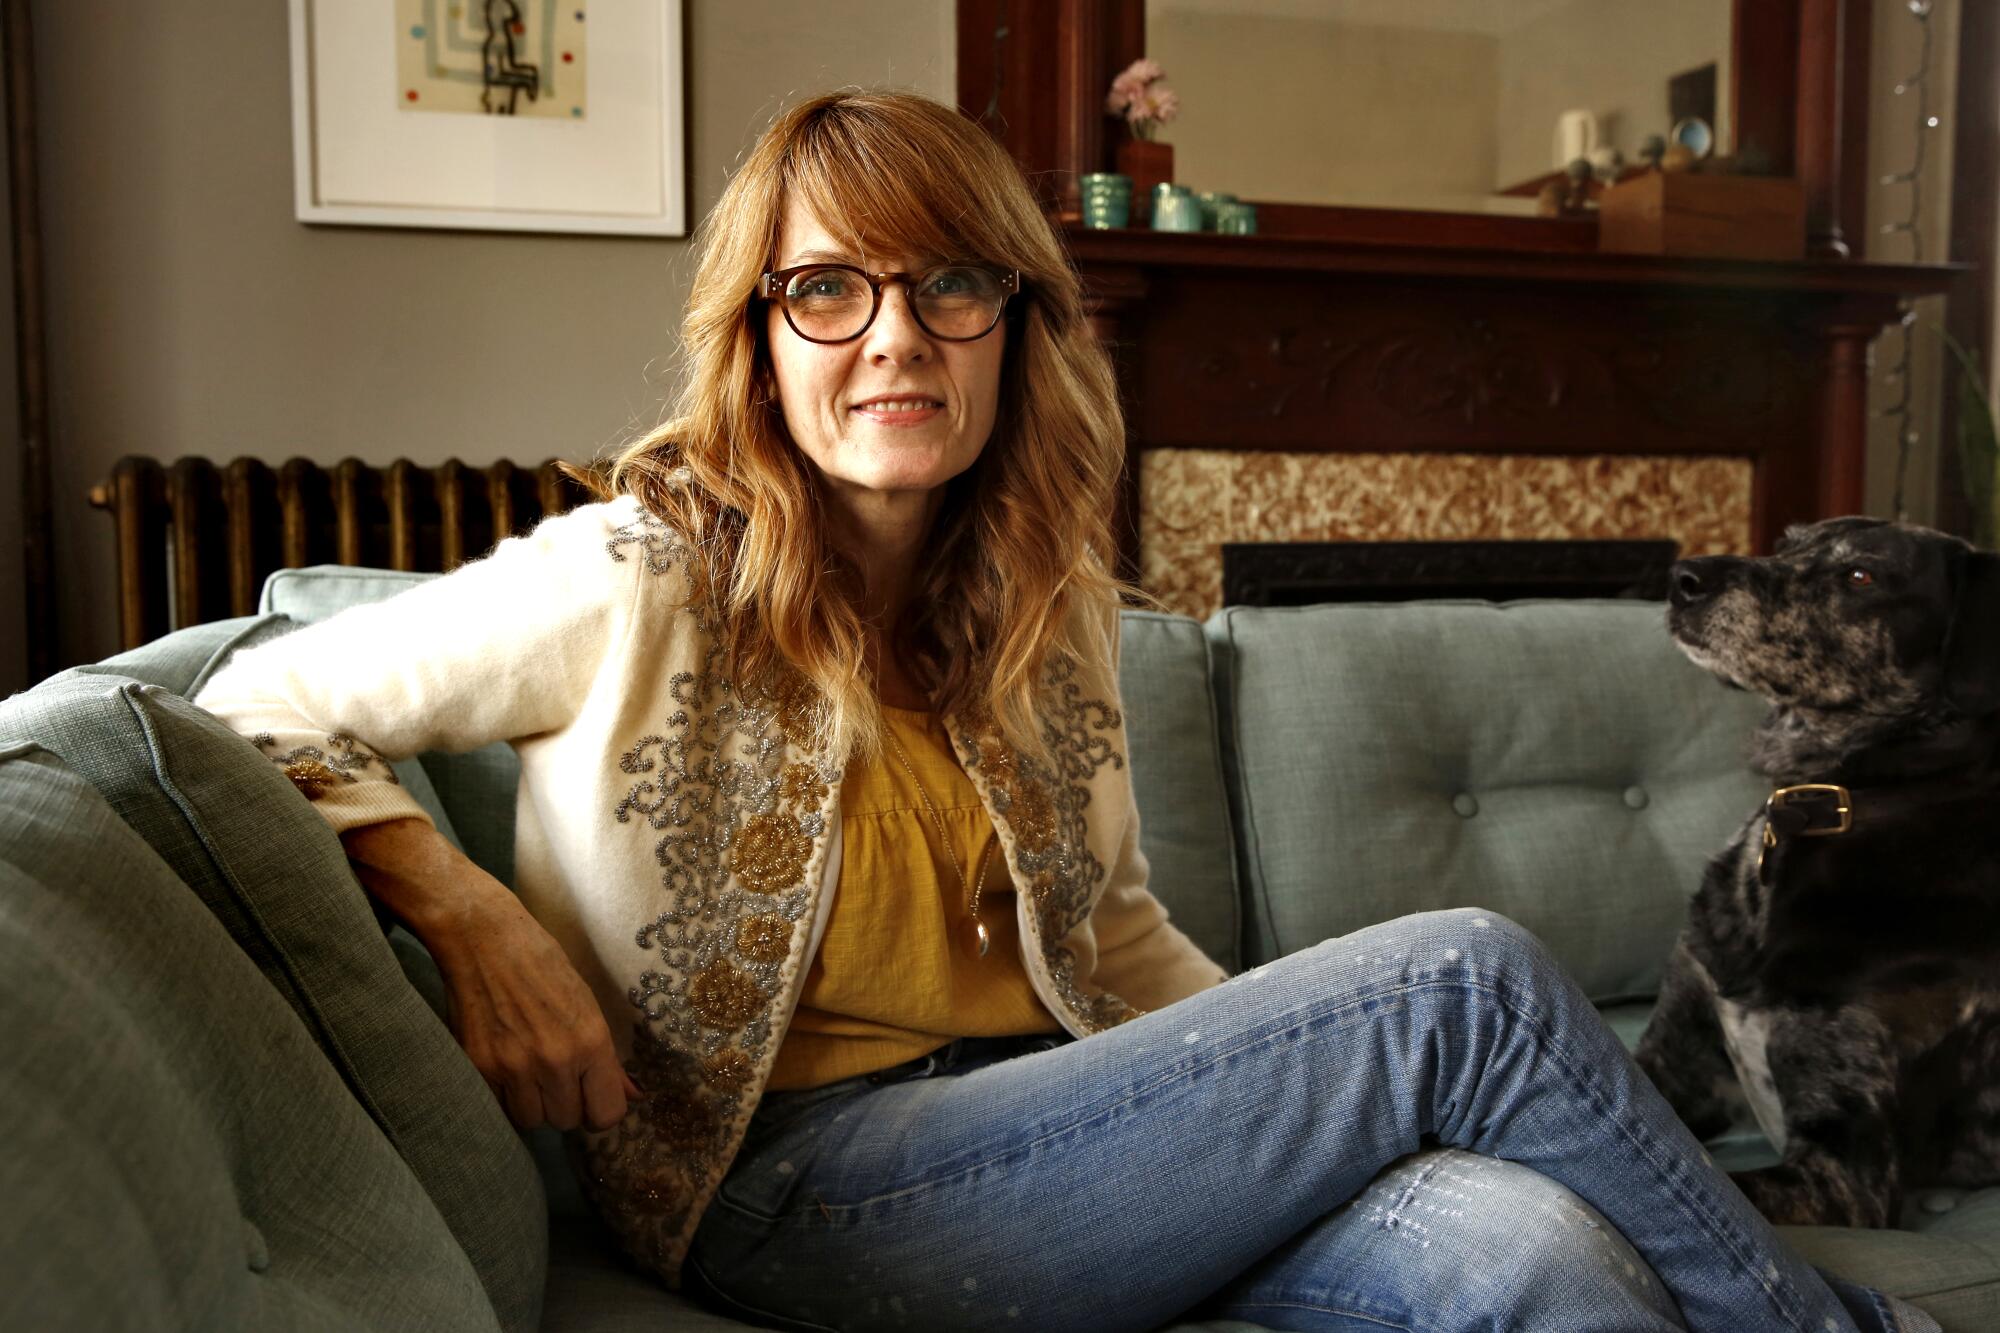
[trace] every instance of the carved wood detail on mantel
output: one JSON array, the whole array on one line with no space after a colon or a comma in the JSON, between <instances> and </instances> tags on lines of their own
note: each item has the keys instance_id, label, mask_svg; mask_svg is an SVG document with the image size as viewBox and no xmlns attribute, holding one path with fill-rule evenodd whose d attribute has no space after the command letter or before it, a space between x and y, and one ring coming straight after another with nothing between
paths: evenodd
<instances>
[{"instance_id":1,"label":"carved wood detail on mantel","mask_svg":"<svg viewBox=\"0 0 2000 1333\"><path fill-rule=\"evenodd\" d=\"M1442 415L1459 416L1470 426L1491 415L1527 422L1562 408L1571 368L1547 347L1530 349L1514 339L1501 321L1474 315L1461 327L1399 330L1378 335L1343 335L1329 323L1310 325L1270 325L1246 331L1231 330L1210 347L1184 349L1191 391L1220 409L1282 421L1296 411L1328 410L1350 390L1368 394L1380 405L1415 422Z\"/></svg>"},{"instance_id":2,"label":"carved wood detail on mantel","mask_svg":"<svg viewBox=\"0 0 2000 1333\"><path fill-rule=\"evenodd\" d=\"M1186 390L1215 416L1284 422L1302 413L1335 413L1357 396L1414 424L1558 426L1563 415L1577 410L1578 384L1590 383L1656 422L1679 430L1748 429L1770 422L1811 371L1801 352L1722 319L1691 318L1671 328L1639 333L1612 347L1542 330L1503 313L1464 315L1462 323L1407 327L1371 336L1341 333L1329 317L1311 324L1283 324L1265 318L1251 328L1219 330L1211 346L1181 349ZM1463 447L1454 439L1438 447Z\"/></svg>"}]
</instances>

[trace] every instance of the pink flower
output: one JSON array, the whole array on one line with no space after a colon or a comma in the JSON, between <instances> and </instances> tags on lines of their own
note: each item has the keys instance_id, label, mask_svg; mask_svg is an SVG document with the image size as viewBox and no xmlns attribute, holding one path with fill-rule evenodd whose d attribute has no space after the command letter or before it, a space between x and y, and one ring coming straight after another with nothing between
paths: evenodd
<instances>
[{"instance_id":1,"label":"pink flower","mask_svg":"<svg viewBox=\"0 0 2000 1333\"><path fill-rule=\"evenodd\" d=\"M1150 109L1148 118L1161 123L1169 122L1177 116L1180 104L1177 93L1169 89L1148 89L1147 96Z\"/></svg>"},{"instance_id":2,"label":"pink flower","mask_svg":"<svg viewBox=\"0 0 2000 1333\"><path fill-rule=\"evenodd\" d=\"M1164 72L1158 62L1142 57L1131 64L1113 80L1105 105L1107 114L1125 114L1130 118L1135 108L1142 108L1147 105L1148 85L1164 77Z\"/></svg>"}]
</instances>

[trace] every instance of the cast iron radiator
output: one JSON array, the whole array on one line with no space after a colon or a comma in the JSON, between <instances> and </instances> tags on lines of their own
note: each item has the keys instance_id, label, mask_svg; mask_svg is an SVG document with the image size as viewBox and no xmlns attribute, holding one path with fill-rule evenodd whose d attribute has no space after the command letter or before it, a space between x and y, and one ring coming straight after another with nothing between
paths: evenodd
<instances>
[{"instance_id":1,"label":"cast iron radiator","mask_svg":"<svg viewBox=\"0 0 2000 1333\"><path fill-rule=\"evenodd\" d=\"M276 569L331 563L410 571L445 571L486 552L498 541L590 498L583 488L562 475L552 459L530 469L504 461L477 468L454 461L422 468L403 459L380 468L349 458L327 468L297 457L275 469L245 457L223 465L192 456L171 463L131 455L117 462L108 481L90 490L90 503L110 512L115 525L121 643L128 650L178 627L254 613L264 579Z\"/></svg>"}]
</instances>

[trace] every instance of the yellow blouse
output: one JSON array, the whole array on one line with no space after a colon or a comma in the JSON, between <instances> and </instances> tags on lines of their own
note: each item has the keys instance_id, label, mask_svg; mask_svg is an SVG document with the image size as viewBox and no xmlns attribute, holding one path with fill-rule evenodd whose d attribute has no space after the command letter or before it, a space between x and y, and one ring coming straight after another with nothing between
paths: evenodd
<instances>
[{"instance_id":1,"label":"yellow blouse","mask_svg":"<svg viewBox=\"0 0 2000 1333\"><path fill-rule=\"evenodd\" d=\"M958 1036L998 1036L1060 1032L1062 1027L1034 993L1021 959L1014 892L993 828L938 719L930 713L884 707L884 725L893 732L943 821L952 846L944 850L908 773L888 743L874 763L852 763L841 788L842 856L839 884L820 945L767 1086L775 1091L810 1088L890 1067L931 1052ZM959 945L982 855L987 863L979 914L992 936L986 957L973 960ZM966 881L963 892L945 857L956 856Z\"/></svg>"}]
</instances>

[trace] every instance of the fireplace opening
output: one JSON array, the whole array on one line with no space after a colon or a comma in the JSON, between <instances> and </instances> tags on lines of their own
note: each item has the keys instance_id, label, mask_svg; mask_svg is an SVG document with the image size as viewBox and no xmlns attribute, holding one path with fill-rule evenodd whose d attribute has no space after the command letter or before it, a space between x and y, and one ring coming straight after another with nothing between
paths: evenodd
<instances>
[{"instance_id":1,"label":"fireplace opening","mask_svg":"<svg viewBox=\"0 0 2000 1333\"><path fill-rule=\"evenodd\" d=\"M1334 602L1388 602L1429 599L1513 600L1551 598L1623 598L1665 600L1668 571L1678 554L1679 544L1671 540L1450 541L1364 542L1228 543L1223 545L1223 604L1275 607Z\"/></svg>"}]
</instances>

